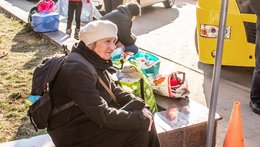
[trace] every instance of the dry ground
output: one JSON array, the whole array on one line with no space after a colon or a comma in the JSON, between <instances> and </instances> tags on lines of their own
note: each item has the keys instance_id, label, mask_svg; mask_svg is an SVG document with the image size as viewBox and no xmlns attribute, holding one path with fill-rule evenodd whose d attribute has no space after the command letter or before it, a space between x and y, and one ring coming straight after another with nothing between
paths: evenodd
<instances>
[{"instance_id":1,"label":"dry ground","mask_svg":"<svg viewBox=\"0 0 260 147\"><path fill-rule=\"evenodd\" d=\"M55 46L46 40L42 39L41 35L30 30L27 25L20 22L12 18L0 13L0 81L0 142L4 142L13 140L21 138L26 138L40 134L45 133L45 130L40 131L36 132L31 124L29 119L27 116L27 111L28 107L25 103L25 99L29 96L31 88L31 84L32 74L35 67L37 65L41 62L44 57L52 55L56 53L61 53L61 49Z\"/></svg>"}]
</instances>

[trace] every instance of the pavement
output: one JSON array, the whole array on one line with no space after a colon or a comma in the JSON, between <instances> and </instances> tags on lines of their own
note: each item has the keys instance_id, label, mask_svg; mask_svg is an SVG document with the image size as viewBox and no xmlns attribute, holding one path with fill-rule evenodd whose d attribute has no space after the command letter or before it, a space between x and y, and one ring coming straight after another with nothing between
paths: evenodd
<instances>
[{"instance_id":1,"label":"pavement","mask_svg":"<svg viewBox=\"0 0 260 147\"><path fill-rule=\"evenodd\" d=\"M172 13L171 20L165 20L163 16L161 20L171 21L171 24L166 24L162 21L155 20L149 17L148 13L153 13L153 8L147 9L143 16L137 19L137 22L134 22L133 26L134 31L138 32L139 29L143 32L137 34L137 45L158 55L161 60L161 64L160 71L167 73L178 70L186 72L188 82L190 91L190 98L198 102L207 107L211 106L210 105L212 77L212 67L205 70L198 69L194 63L189 60L197 60L197 57L192 42L194 42L194 30L190 29L182 32L180 29L174 30L174 27L185 26L189 23L194 24L196 20L192 17L187 17L187 14L193 15L196 8L196 1L192 0L176 0L175 6L171 9L167 9L167 13ZM231 76L235 73L231 73L229 78L221 78L219 86L217 112L224 118L218 122L217 133L217 141L216 146L222 146L225 136L234 101L239 101L241 109L245 147L260 147L260 116L252 112L249 107L250 82L250 75L245 79L238 76ZM13 15L22 21L27 22L28 11L35 5L25 0L0 0L0 10ZM51 146L51 141L48 135L44 135L0 144L0 146L45 146L43 145ZM64 33L66 24L66 20L61 17L59 29L60 31L48 33L44 33L44 36L54 41L57 45L62 44L68 44L69 47L77 40L70 38ZM182 33L184 33L190 36L185 38L186 40L175 38L176 41L169 40ZM144 25L143 19L148 20L152 20L150 23L153 28L149 28ZM179 50L175 51L174 48L182 49L192 53L193 54L184 54ZM164 38L156 39L156 35L163 32L165 34ZM170 50L158 50L165 46L172 49ZM182 46L177 42L187 42L188 45ZM161 8L160 4L154 6Z\"/></svg>"}]
</instances>

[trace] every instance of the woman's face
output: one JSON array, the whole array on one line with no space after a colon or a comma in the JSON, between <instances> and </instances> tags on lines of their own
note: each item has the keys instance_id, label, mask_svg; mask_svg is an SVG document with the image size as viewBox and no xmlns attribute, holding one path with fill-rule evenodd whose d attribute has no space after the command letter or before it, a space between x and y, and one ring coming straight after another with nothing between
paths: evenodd
<instances>
[{"instance_id":1,"label":"woman's face","mask_svg":"<svg viewBox=\"0 0 260 147\"><path fill-rule=\"evenodd\" d=\"M108 38L106 38L96 41L96 44L94 49L92 50L95 52L99 55L102 59L107 60L111 59L112 52L113 52L116 46L115 47L116 38L112 37Z\"/></svg>"}]
</instances>

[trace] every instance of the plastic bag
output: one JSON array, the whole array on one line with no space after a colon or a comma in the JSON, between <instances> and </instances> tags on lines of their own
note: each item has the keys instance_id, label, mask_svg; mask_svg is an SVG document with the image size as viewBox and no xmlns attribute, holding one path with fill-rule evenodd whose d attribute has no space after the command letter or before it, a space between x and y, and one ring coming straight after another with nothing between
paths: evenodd
<instances>
[{"instance_id":1,"label":"plastic bag","mask_svg":"<svg viewBox=\"0 0 260 147\"><path fill-rule=\"evenodd\" d=\"M98 19L100 19L102 16L99 12L95 6L94 2L91 0L89 2L89 3L85 0L83 0L82 3L82 7L81 18L80 16L81 20L81 21L85 22L89 22L93 20L93 18ZM61 15L65 17L68 17L68 6L69 0L58 0L54 7L55 11L56 11Z\"/></svg>"},{"instance_id":2,"label":"plastic bag","mask_svg":"<svg viewBox=\"0 0 260 147\"><path fill-rule=\"evenodd\" d=\"M173 98L188 98L189 93L190 93L188 89L188 84L185 77L185 73L180 71L176 71L178 72L173 72L169 74L163 75L164 74L159 74L154 77L149 78L149 80L155 93L165 96Z\"/></svg>"},{"instance_id":3,"label":"plastic bag","mask_svg":"<svg viewBox=\"0 0 260 147\"><path fill-rule=\"evenodd\" d=\"M142 51L138 51L133 57L129 58L130 61L135 61L137 64L141 69L144 74L149 77L150 76L154 76L159 72L160 64L160 59L156 56L151 53L146 52Z\"/></svg>"},{"instance_id":4,"label":"plastic bag","mask_svg":"<svg viewBox=\"0 0 260 147\"><path fill-rule=\"evenodd\" d=\"M51 0L44 0L42 1L37 4L38 10L40 12L48 12L46 13L50 12L54 12L54 2Z\"/></svg>"},{"instance_id":5,"label":"plastic bag","mask_svg":"<svg viewBox=\"0 0 260 147\"><path fill-rule=\"evenodd\" d=\"M150 111L153 112L157 112L158 110L154 94L153 95L153 90L147 78L141 70L136 64L135 62L125 61L123 64L123 68L117 72L117 79L116 83L126 91L131 93L143 99L144 99L145 103L150 106Z\"/></svg>"}]
</instances>

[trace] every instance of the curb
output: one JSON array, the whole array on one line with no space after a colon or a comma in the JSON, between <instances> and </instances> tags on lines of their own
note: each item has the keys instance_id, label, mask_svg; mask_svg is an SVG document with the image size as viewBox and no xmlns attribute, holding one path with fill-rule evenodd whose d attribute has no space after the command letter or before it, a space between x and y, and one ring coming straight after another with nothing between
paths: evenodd
<instances>
[{"instance_id":1,"label":"curb","mask_svg":"<svg viewBox=\"0 0 260 147\"><path fill-rule=\"evenodd\" d=\"M15 18L18 20L20 20L25 23L28 24L27 15L28 17L28 12L25 11L17 7L12 6L12 4L4 0L0 2L0 12L2 12ZM69 42L73 42L73 41L68 35L63 32L59 30L58 31L45 33L37 32L35 33L39 33L44 39L46 39L55 45L59 47L60 47L64 44L68 44Z\"/></svg>"}]
</instances>

